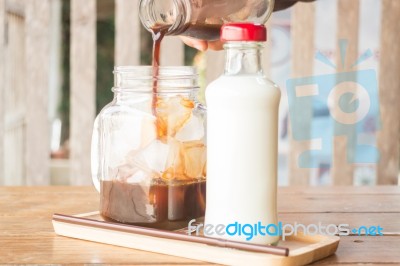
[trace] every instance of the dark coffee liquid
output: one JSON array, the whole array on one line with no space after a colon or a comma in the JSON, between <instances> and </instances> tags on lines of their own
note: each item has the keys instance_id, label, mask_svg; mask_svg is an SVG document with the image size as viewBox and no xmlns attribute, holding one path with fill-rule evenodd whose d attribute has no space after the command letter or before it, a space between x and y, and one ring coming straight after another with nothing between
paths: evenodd
<instances>
[{"instance_id":1,"label":"dark coffee liquid","mask_svg":"<svg viewBox=\"0 0 400 266\"><path fill-rule=\"evenodd\" d=\"M168 185L159 180L159 182L155 181L150 187L137 184L131 184L115 180L113 181L101 181L101 187L100 212L105 218L124 223L132 223L155 224L153 225L162 224L164 225L176 222L187 222L194 218L204 216L205 212L206 191L206 180L190 182L188 181L171 185Z\"/></svg>"},{"instance_id":2,"label":"dark coffee liquid","mask_svg":"<svg viewBox=\"0 0 400 266\"><path fill-rule=\"evenodd\" d=\"M153 48L152 55L152 65L153 71L152 69L153 79L153 88L152 109L153 115L157 117L156 107L157 105L157 94L159 70L160 62L160 53L161 43L168 29L168 27L162 26L157 26L152 29Z\"/></svg>"},{"instance_id":3,"label":"dark coffee liquid","mask_svg":"<svg viewBox=\"0 0 400 266\"><path fill-rule=\"evenodd\" d=\"M183 31L179 34L191 37L202 40L212 41L219 40L220 36L220 30L222 25L207 24L197 23L193 23L189 24L186 24Z\"/></svg>"}]
</instances>

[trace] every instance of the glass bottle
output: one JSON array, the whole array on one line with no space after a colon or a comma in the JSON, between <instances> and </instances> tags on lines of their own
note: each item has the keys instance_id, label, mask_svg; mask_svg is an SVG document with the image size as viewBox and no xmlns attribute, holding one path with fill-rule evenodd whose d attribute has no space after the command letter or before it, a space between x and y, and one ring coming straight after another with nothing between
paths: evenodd
<instances>
[{"instance_id":1,"label":"glass bottle","mask_svg":"<svg viewBox=\"0 0 400 266\"><path fill-rule=\"evenodd\" d=\"M95 120L92 142L92 176L95 187L100 193L100 212L103 217L123 223L144 224L165 227L181 224L204 215L205 207L205 173L206 161L205 126L206 110L196 99L198 87L196 70L191 67L160 67L157 79L157 96L153 97L153 71L151 66L142 66L138 67L115 67L114 74L113 101L103 108ZM153 103L156 98L155 109Z\"/></svg>"},{"instance_id":2,"label":"glass bottle","mask_svg":"<svg viewBox=\"0 0 400 266\"><path fill-rule=\"evenodd\" d=\"M144 27L153 32L158 28L168 28L165 35L183 35L205 40L215 40L219 38L221 26L225 23L230 22L248 22L264 24L269 17L273 9L274 0L175 0L141 0L139 10L140 18Z\"/></svg>"},{"instance_id":3,"label":"glass bottle","mask_svg":"<svg viewBox=\"0 0 400 266\"><path fill-rule=\"evenodd\" d=\"M207 124L207 204L205 224L222 224L227 225L237 223L237 228L242 228L246 223L253 227L253 231L261 232L248 239L248 235L236 233L232 235L224 234L222 238L259 244L270 244L278 241L279 235L268 235L265 226L271 224L277 225L277 156L278 134L278 113L280 97L280 90L274 83L266 78L261 67L261 51L266 38L266 31L263 25L236 23L222 26L221 40L225 42L226 62L224 74L209 85L206 90L206 96L208 117ZM264 226L264 228L255 229L253 225ZM278 233L273 229L269 228L271 233ZM230 228L231 234L236 230Z\"/></svg>"}]
</instances>

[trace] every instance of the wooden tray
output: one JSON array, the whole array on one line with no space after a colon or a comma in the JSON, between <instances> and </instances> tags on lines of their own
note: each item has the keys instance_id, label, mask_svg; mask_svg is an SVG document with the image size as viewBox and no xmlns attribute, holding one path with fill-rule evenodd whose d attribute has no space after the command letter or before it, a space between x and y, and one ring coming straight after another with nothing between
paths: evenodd
<instances>
[{"instance_id":1,"label":"wooden tray","mask_svg":"<svg viewBox=\"0 0 400 266\"><path fill-rule=\"evenodd\" d=\"M176 256L215 263L233 265L304 265L321 259L335 253L339 243L340 238L336 236L317 235L313 236L300 235L287 237L285 241L279 241L278 246L289 248L289 256L282 256L222 247L214 246L188 241L169 239L138 233L132 233L132 229L141 228L136 226L112 223L102 219L98 212L93 212L72 216L55 214L52 221L55 232L59 235L108 244Z\"/></svg>"}]
</instances>

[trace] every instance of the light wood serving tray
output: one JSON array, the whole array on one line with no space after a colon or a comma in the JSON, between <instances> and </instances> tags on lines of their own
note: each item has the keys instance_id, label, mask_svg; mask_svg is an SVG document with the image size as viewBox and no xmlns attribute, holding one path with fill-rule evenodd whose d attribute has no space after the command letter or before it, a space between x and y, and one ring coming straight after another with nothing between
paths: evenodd
<instances>
[{"instance_id":1,"label":"light wood serving tray","mask_svg":"<svg viewBox=\"0 0 400 266\"><path fill-rule=\"evenodd\" d=\"M287 237L285 241L279 241L278 246L289 248L289 256L282 256L263 253L246 251L237 249L212 246L200 243L179 240L169 239L129 232L133 226L129 225L119 224L115 227L115 223L104 221L97 211L73 216L63 215L54 215L52 222L55 231L58 235L108 244L176 256L215 263L231 265L303 265L308 264L334 254L338 246L340 238L336 236L315 235L313 236L300 235Z\"/></svg>"}]
</instances>

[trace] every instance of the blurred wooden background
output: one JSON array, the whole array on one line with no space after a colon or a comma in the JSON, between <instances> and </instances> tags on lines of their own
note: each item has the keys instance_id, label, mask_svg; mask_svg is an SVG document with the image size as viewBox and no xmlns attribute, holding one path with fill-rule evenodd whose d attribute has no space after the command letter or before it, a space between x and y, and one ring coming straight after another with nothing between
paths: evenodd
<instances>
[{"instance_id":1,"label":"blurred wooden background","mask_svg":"<svg viewBox=\"0 0 400 266\"><path fill-rule=\"evenodd\" d=\"M61 0L0 0L0 184L9 185L43 185L53 183L50 179L51 162L50 157L50 142L51 122L55 115L52 110L56 110L53 99L57 99L53 89L60 82L59 59L57 55L61 40L59 37L61 9ZM70 20L71 24L70 55L70 136L69 141L70 155L66 168L70 169L68 184L83 185L91 183L90 166L90 147L93 121L96 114L95 99L96 93L96 19L104 12L109 12L109 1L95 0L71 0ZM397 184L399 171L400 112L400 24L398 20L400 13L400 0L382 0L381 43L379 87L381 122L381 129L378 133L377 144L381 157L377 167L377 184ZM140 22L138 16L138 0L115 0L115 65L139 65L141 47ZM292 77L309 76L313 74L314 51L315 5L299 3L292 8ZM338 0L337 39L345 38L354 44L358 43L359 15L359 4L361 0ZM333 165L331 174L332 184L353 184L353 166L346 161L346 140L338 138L334 140ZM309 147L310 142L301 142L291 139L289 147L289 183L307 185L310 181L310 169L300 169L297 164L298 154ZM178 38L167 38L161 49L172 52L162 53L162 64L184 65L184 47ZM223 69L223 52L206 52L206 78L207 82L219 76ZM353 60L358 57L357 44L348 53ZM268 45L265 52L267 59L269 50ZM265 59L266 70L269 61Z\"/></svg>"}]
</instances>

